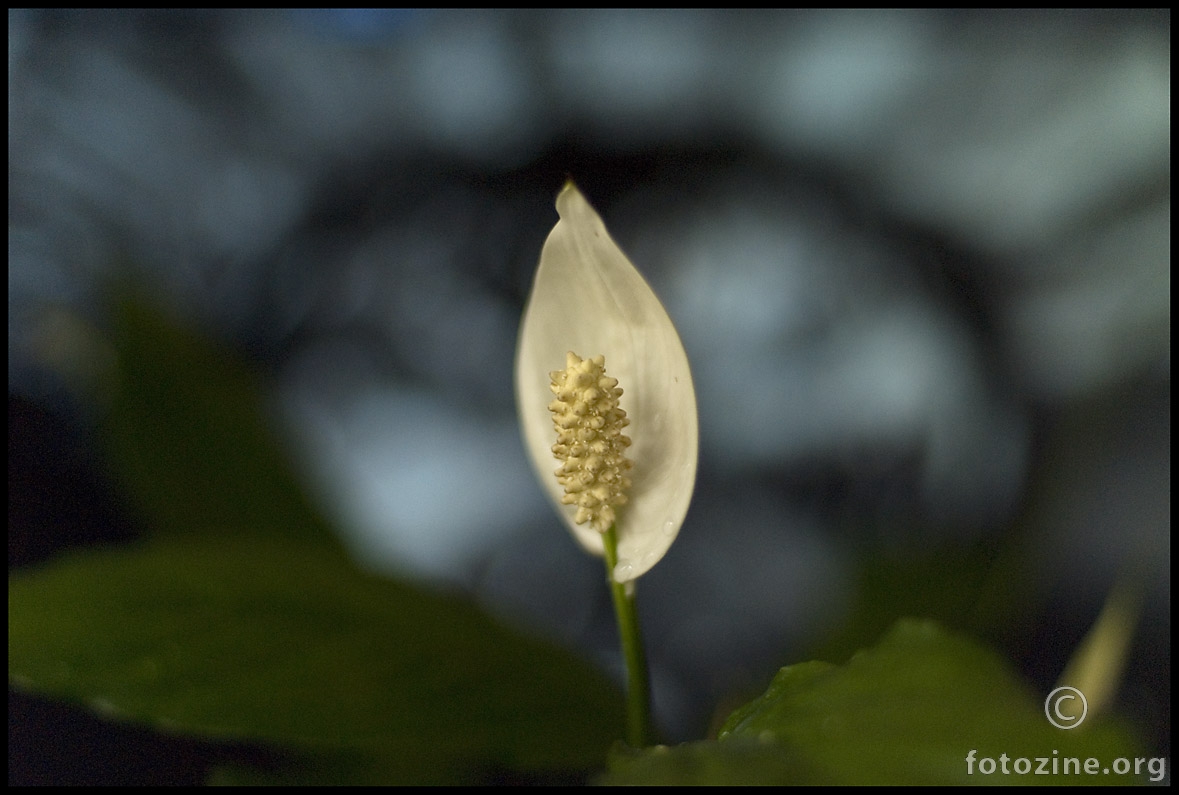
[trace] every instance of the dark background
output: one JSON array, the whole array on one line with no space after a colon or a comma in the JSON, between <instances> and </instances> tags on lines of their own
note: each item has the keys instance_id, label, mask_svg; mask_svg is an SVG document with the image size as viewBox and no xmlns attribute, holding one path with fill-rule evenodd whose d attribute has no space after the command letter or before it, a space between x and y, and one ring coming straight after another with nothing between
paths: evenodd
<instances>
[{"instance_id":1,"label":"dark background","mask_svg":"<svg viewBox=\"0 0 1179 795\"><path fill-rule=\"evenodd\" d=\"M257 372L294 462L362 565L461 589L494 613L616 668L616 641L599 562L584 556L549 512L519 443L510 378L516 328L559 187L571 175L665 303L681 332L696 377L702 438L697 495L677 543L640 585L659 718L670 741L701 737L715 717L764 686L777 666L873 642L848 630L865 595L862 573L913 565L919 580L962 551L1023 549L1022 608L989 635L1040 689L1049 690L1119 574L1141 584L1147 596L1117 709L1139 722L1156 754L1169 754L1170 13L379 12L129 12L9 11L9 563L29 566L71 546L121 541L138 533L107 470L94 431L102 408L78 388L101 362L113 281L127 276L176 318L228 346ZM9 783L195 783L213 760L268 761L271 751L164 737L10 692Z\"/></svg>"}]
</instances>

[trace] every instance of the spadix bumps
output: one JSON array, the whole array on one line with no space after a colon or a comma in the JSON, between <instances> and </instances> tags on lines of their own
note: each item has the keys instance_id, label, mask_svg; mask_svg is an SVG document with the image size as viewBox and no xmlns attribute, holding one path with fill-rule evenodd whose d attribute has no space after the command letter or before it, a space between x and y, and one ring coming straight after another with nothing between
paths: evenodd
<instances>
[{"instance_id":1,"label":"spadix bumps","mask_svg":"<svg viewBox=\"0 0 1179 795\"><path fill-rule=\"evenodd\" d=\"M584 360L572 352L567 352L565 370L550 371L551 389L556 398L549 406L557 435L557 442L552 448L553 455L563 464L556 470L557 479L565 492L560 499L562 504L578 506L573 520L578 526L587 522L599 532L606 532L616 520L615 508L624 504L631 482L626 474L634 464L623 454L632 441L620 432L630 422L618 404L622 391L616 379L604 375L604 355Z\"/></svg>"}]
</instances>

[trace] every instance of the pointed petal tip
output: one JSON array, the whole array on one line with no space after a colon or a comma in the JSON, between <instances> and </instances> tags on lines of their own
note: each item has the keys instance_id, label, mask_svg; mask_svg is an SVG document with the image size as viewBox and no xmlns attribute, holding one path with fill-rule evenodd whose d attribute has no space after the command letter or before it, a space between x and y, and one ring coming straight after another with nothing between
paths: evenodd
<instances>
[{"instance_id":1,"label":"pointed petal tip","mask_svg":"<svg viewBox=\"0 0 1179 795\"><path fill-rule=\"evenodd\" d=\"M596 211L594 211L586 198L571 178L564 183L556 198L555 204L558 214L562 219L568 219L579 211L588 210L597 217Z\"/></svg>"},{"instance_id":2,"label":"pointed petal tip","mask_svg":"<svg viewBox=\"0 0 1179 795\"><path fill-rule=\"evenodd\" d=\"M556 197L555 203L559 210L562 204L572 195L580 195L580 191L570 176L563 184Z\"/></svg>"}]
</instances>

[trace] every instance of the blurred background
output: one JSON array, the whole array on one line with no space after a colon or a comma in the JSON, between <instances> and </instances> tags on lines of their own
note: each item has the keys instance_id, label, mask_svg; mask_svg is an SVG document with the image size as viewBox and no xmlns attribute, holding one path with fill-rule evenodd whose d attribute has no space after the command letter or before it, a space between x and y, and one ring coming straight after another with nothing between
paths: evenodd
<instances>
[{"instance_id":1,"label":"blurred background","mask_svg":"<svg viewBox=\"0 0 1179 795\"><path fill-rule=\"evenodd\" d=\"M883 13L433 11L153 12L9 11L9 567L31 565L68 548L136 536L96 438L103 402L91 386L106 360L112 305L125 285L247 362L265 388L264 400L295 467L362 567L465 593L494 615L618 670L617 640L600 562L583 554L550 511L520 444L510 379L517 326L561 183L573 177L677 321L696 377L702 439L697 495L675 546L639 586L659 720L669 741L692 740L765 685L779 666L816 656L841 662L903 614L931 615L998 645L1040 690L1049 690L1119 576L1141 588L1143 609L1116 709L1138 722L1156 753L1169 754L1170 644L1170 12ZM196 782L215 748L100 723L83 713L10 693L9 783Z\"/></svg>"}]
</instances>

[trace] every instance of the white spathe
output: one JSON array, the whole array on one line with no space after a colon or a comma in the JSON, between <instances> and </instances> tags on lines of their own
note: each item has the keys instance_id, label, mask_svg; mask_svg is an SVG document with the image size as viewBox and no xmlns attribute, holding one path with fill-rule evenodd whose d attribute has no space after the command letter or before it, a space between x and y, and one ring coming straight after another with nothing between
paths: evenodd
<instances>
[{"instance_id":1,"label":"white spathe","mask_svg":"<svg viewBox=\"0 0 1179 795\"><path fill-rule=\"evenodd\" d=\"M627 430L633 442L627 453L634 463L627 503L620 508L617 521L618 563L612 575L617 582L630 582L648 571L665 555L683 523L694 487L698 455L698 425L695 393L686 353L672 321L653 291L608 233L603 222L572 182L567 182L555 202L560 219L545 242L532 289L523 316L516 353L515 376L516 399L525 447L543 488L579 543L594 555L603 555L602 535L588 525L574 524L574 508L559 503L563 490L554 474L558 464L551 449L556 440L550 410L550 371L563 369L569 350L585 358L604 354L606 371L624 391L620 403L632 422Z\"/></svg>"}]
</instances>

